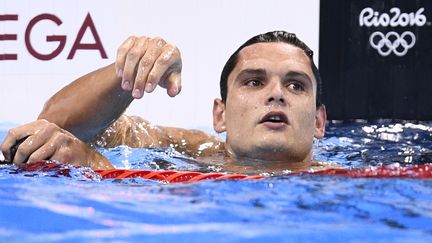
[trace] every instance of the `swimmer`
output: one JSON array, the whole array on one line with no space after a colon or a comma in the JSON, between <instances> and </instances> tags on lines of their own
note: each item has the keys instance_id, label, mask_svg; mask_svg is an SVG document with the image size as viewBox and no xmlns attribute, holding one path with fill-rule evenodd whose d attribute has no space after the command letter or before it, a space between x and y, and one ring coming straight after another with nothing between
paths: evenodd
<instances>
[{"instance_id":1,"label":"swimmer","mask_svg":"<svg viewBox=\"0 0 432 243\"><path fill-rule=\"evenodd\" d=\"M7 160L12 160L9 149L20 139L28 137L17 149L13 162L17 164L48 159L100 169L114 168L109 160L94 150L91 144L97 144L106 147L114 147L120 145L146 148L171 146L180 152L187 154L198 160L217 163L226 171L242 173L253 173L257 171L298 171L321 167L313 160L312 147L314 138L321 139L325 134L326 112L325 106L321 102L321 80L318 70L314 64L312 51L292 33L281 31L274 31L252 37L240 47L229 59L223 69L220 81L221 97L214 100L213 111L213 128L218 133L226 132L226 141L221 141L202 131L152 125L143 118L123 115L126 109L133 100L142 98L144 94L153 92L158 85L166 89L169 96L174 97L181 92L181 75L182 63L179 48L159 38L139 37L130 37L119 47L115 63L79 78L58 92L47 101L41 113L36 121L11 129L1 145L2 152Z\"/></svg>"}]
</instances>

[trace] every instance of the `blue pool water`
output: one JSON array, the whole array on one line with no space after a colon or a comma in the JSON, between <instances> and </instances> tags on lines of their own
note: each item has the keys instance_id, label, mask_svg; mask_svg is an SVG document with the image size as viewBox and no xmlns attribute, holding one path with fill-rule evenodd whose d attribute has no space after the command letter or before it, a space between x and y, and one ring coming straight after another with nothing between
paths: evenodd
<instances>
[{"instance_id":1,"label":"blue pool water","mask_svg":"<svg viewBox=\"0 0 432 243\"><path fill-rule=\"evenodd\" d=\"M101 180L87 168L72 169L71 177L53 176L55 172L17 172L15 166L3 166L0 170L0 242L44 242L48 241L77 242L83 241L102 242L279 242L330 241L334 242L369 241L387 241L432 242L432 180L408 179L360 179L332 176L282 176L253 181L204 181L192 183L165 184L143 179ZM314 151L317 159L353 168L399 162L401 166L432 162L432 124L393 123L387 122L368 123L356 122L329 124L325 139L315 143ZM119 147L101 151L114 162L117 167L136 169L197 169L187 158L171 150L152 150ZM4 124L0 138L5 136L6 129Z\"/></svg>"}]
</instances>

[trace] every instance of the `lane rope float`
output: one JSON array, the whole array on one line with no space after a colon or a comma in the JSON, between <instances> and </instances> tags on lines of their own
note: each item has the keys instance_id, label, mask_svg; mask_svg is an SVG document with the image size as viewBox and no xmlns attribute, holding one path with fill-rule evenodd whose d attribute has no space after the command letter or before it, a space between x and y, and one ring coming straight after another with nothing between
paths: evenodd
<instances>
[{"instance_id":1,"label":"lane rope float","mask_svg":"<svg viewBox=\"0 0 432 243\"><path fill-rule=\"evenodd\" d=\"M135 178L139 177L145 179L162 181L170 183L185 182L192 182L204 180L250 180L268 178L268 177L261 175L228 174L222 173L205 173L190 171L180 171L164 170L161 171L141 170L113 169L111 170L92 170L100 175L102 179L114 179ZM309 171L287 174L286 176L318 175L333 176L342 176L356 178L405 178L428 179L432 179L432 164L427 164L408 166L402 166L398 164L392 164L391 165L364 167L366 168L346 169L328 169L316 171ZM16 173L27 172L35 172L39 171L48 172L54 172L53 176L70 176L71 169L80 167L56 163L49 161L39 161L33 163L17 165Z\"/></svg>"},{"instance_id":2,"label":"lane rope float","mask_svg":"<svg viewBox=\"0 0 432 243\"><path fill-rule=\"evenodd\" d=\"M95 172L100 174L103 179L126 178L133 178L140 177L144 179L149 179L170 182L168 183L183 182L191 182L205 180L220 179L218 180L227 179L239 179L244 180L257 179L261 179L265 176L257 175L251 176L240 174L234 174L212 173L206 173L186 171L162 171L140 170L129 170L115 169L113 170L95 170Z\"/></svg>"}]
</instances>

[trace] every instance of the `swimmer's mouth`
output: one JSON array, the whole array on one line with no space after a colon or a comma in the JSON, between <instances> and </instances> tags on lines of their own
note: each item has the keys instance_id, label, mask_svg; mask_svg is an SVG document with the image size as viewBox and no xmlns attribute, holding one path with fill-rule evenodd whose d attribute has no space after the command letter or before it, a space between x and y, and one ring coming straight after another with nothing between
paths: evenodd
<instances>
[{"instance_id":1,"label":"swimmer's mouth","mask_svg":"<svg viewBox=\"0 0 432 243\"><path fill-rule=\"evenodd\" d=\"M280 112L271 112L267 114L260 120L259 124L267 122L276 123L283 123L288 124L288 119L286 115L284 113Z\"/></svg>"}]
</instances>

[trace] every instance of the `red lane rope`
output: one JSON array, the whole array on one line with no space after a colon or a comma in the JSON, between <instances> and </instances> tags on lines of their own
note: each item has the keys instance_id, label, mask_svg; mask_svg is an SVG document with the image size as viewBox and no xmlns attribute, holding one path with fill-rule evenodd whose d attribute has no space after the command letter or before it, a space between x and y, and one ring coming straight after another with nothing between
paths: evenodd
<instances>
[{"instance_id":1,"label":"red lane rope","mask_svg":"<svg viewBox=\"0 0 432 243\"><path fill-rule=\"evenodd\" d=\"M345 176L357 178L409 178L428 179L432 179L432 164L428 164L409 166L402 166L398 164L394 164L392 165L378 166L362 168L354 169L331 169L313 172L312 173L306 172L301 174L327 175L332 175Z\"/></svg>"},{"instance_id":2,"label":"red lane rope","mask_svg":"<svg viewBox=\"0 0 432 243\"><path fill-rule=\"evenodd\" d=\"M251 176L239 174L207 173L184 171L162 171L140 170L112 169L114 170L93 170L100 175L104 179L110 179L135 178L140 177L144 179L148 179L161 181L165 181L170 183L183 182L191 182L203 180L212 180L235 179L239 180L262 179L266 176L258 175ZM330 175L343 176L357 178L407 178L432 179L432 164L428 164L409 166L402 166L398 164L391 164L393 165L378 166L353 169L329 169L312 172L304 172L294 173L287 175ZM70 176L71 166L45 161L41 161L32 163L19 165L16 172L41 171L54 171L56 176Z\"/></svg>"},{"instance_id":3,"label":"red lane rope","mask_svg":"<svg viewBox=\"0 0 432 243\"><path fill-rule=\"evenodd\" d=\"M126 178L133 178L140 177L144 179L150 179L164 181L171 183L182 182L191 182L203 180L226 179L260 179L265 177L260 175L250 176L239 174L208 173L195 172L183 171L179 172L175 171L161 171L139 170L121 170L115 169L113 170L94 170L95 172L100 174L103 179Z\"/></svg>"},{"instance_id":4,"label":"red lane rope","mask_svg":"<svg viewBox=\"0 0 432 243\"><path fill-rule=\"evenodd\" d=\"M402 166L395 164L391 165L381 166L353 169L329 169L311 172L303 172L288 174L291 175L328 175L343 176L357 178L407 178L432 179L432 164L428 164L409 166ZM239 179L243 180L256 179L261 179L266 177L260 175L250 176L239 174L208 173L192 172L159 171L134 170L94 170L98 173L105 179L108 178L128 178L141 177L147 179L153 179L165 181L170 183L179 182L191 182L209 179Z\"/></svg>"}]
</instances>

